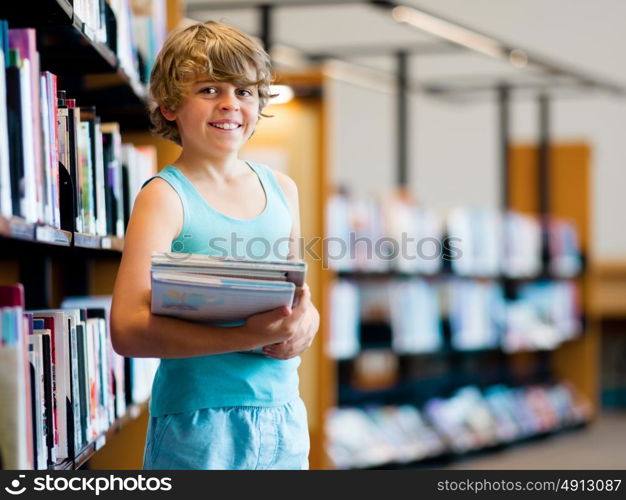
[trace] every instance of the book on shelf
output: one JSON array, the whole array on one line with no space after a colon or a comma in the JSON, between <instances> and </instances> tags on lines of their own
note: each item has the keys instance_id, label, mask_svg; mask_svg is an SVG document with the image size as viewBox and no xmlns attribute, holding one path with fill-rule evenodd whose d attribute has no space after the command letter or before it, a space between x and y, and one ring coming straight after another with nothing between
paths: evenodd
<instances>
[{"instance_id":1,"label":"book on shelf","mask_svg":"<svg viewBox=\"0 0 626 500\"><path fill-rule=\"evenodd\" d=\"M346 359L354 357L360 351L360 315L359 286L346 280L339 280L331 284L330 297L330 317L329 340L326 346L328 355L335 359Z\"/></svg>"},{"instance_id":2,"label":"book on shelf","mask_svg":"<svg viewBox=\"0 0 626 500\"><path fill-rule=\"evenodd\" d=\"M27 133L25 116L27 116L26 104L27 100L23 82L26 81L27 73L21 65L17 51L9 50L8 66L6 70L6 104L8 124L8 134L10 169L10 178L12 205L11 214L21 216L26 220L32 222L36 221L36 214L33 209L35 201L32 195L32 191L26 191L26 182L34 183L34 172L29 168L31 164L27 164L25 154L25 146L27 138Z\"/></svg>"},{"instance_id":3,"label":"book on shelf","mask_svg":"<svg viewBox=\"0 0 626 500\"><path fill-rule=\"evenodd\" d=\"M392 346L395 352L402 354L414 354L435 352L441 349L443 345L443 335L441 326L440 303L439 292L435 286L421 279L414 279L407 281L393 281L389 287L389 302L392 333Z\"/></svg>"},{"instance_id":4,"label":"book on shelf","mask_svg":"<svg viewBox=\"0 0 626 500\"><path fill-rule=\"evenodd\" d=\"M448 236L455 239L460 250L460 254L451 261L453 271L460 276L497 276L501 273L503 249L503 217L497 210L485 208L457 208L450 212L447 219L447 226Z\"/></svg>"},{"instance_id":5,"label":"book on shelf","mask_svg":"<svg viewBox=\"0 0 626 500\"><path fill-rule=\"evenodd\" d=\"M538 217L510 211L504 215L503 242L503 272L506 276L518 278L539 276L542 272L542 237L541 224Z\"/></svg>"},{"instance_id":6,"label":"book on shelf","mask_svg":"<svg viewBox=\"0 0 626 500\"><path fill-rule=\"evenodd\" d=\"M9 137L7 107L4 105L7 101L6 88L6 69L9 63L8 30L8 23L4 20L0 20L0 216L9 217L13 214L12 197L12 191L10 169L11 167L9 153Z\"/></svg>"},{"instance_id":7,"label":"book on shelf","mask_svg":"<svg viewBox=\"0 0 626 500\"><path fill-rule=\"evenodd\" d=\"M417 273L428 275L435 274L440 271L442 266L443 220L434 210L423 207L412 201L397 195L385 197L380 208L382 214L384 227L384 236L394 242L393 247L387 248L391 268L398 272L410 274Z\"/></svg>"},{"instance_id":8,"label":"book on shelf","mask_svg":"<svg viewBox=\"0 0 626 500\"><path fill-rule=\"evenodd\" d=\"M291 307L294 303L296 288L303 287L306 271L306 263L298 261L277 261L228 258L197 254L169 253L154 252L152 256L151 276L152 288L152 296L151 307L152 313L192 320L220 322L241 321L252 315L285 306Z\"/></svg>"},{"instance_id":9,"label":"book on shelf","mask_svg":"<svg viewBox=\"0 0 626 500\"><path fill-rule=\"evenodd\" d=\"M581 272L582 266L581 249L576 226L570 221L553 217L548 222L549 244L550 259L549 266L549 271L555 276L563 278L567 278L574 277Z\"/></svg>"},{"instance_id":10,"label":"book on shelf","mask_svg":"<svg viewBox=\"0 0 626 500\"><path fill-rule=\"evenodd\" d=\"M25 176L24 197L23 204L21 208L27 220L33 222L43 222L45 209L42 155L41 116L41 104L40 89L39 56L36 45L36 31L31 28L20 28L18 29L9 29L9 45L11 50L15 51L15 63L20 69L20 84L22 140Z\"/></svg>"},{"instance_id":11,"label":"book on shelf","mask_svg":"<svg viewBox=\"0 0 626 500\"><path fill-rule=\"evenodd\" d=\"M130 217L130 210L139 192L146 180L155 175L157 162L156 155L156 149L151 146L136 146L132 144L122 144L121 153L121 163L123 165L128 184L125 191L128 197L129 211L126 217Z\"/></svg>"},{"instance_id":12,"label":"book on shelf","mask_svg":"<svg viewBox=\"0 0 626 500\"><path fill-rule=\"evenodd\" d=\"M83 23L83 28L88 36L95 41L107 44L108 40L105 19L105 0L73 0L74 15L78 17Z\"/></svg>"},{"instance_id":13,"label":"book on shelf","mask_svg":"<svg viewBox=\"0 0 626 500\"><path fill-rule=\"evenodd\" d=\"M116 37L115 44L117 57L119 61L120 66L132 81L139 82L140 79L138 55L132 27L132 10L129 0L111 0L108 2L115 17L116 23Z\"/></svg>"},{"instance_id":14,"label":"book on shelf","mask_svg":"<svg viewBox=\"0 0 626 500\"><path fill-rule=\"evenodd\" d=\"M553 350L561 344L576 337L582 333L581 307L578 294L578 288L573 281L540 281L524 284L519 289L516 300L508 301L506 305L506 322L502 345L503 349L508 352L524 350Z\"/></svg>"},{"instance_id":15,"label":"book on shelf","mask_svg":"<svg viewBox=\"0 0 626 500\"><path fill-rule=\"evenodd\" d=\"M31 388L28 352L27 324L24 319L24 291L21 285L0 286L0 402L0 461L3 469L32 469L34 465L33 426L31 399Z\"/></svg>"},{"instance_id":16,"label":"book on shelf","mask_svg":"<svg viewBox=\"0 0 626 500\"><path fill-rule=\"evenodd\" d=\"M166 18L167 20L167 8L165 0L132 0L132 6L133 10L132 25L138 52L142 58L143 64L143 72L140 76L142 81L149 81L149 77L156 58L156 55L162 46L167 35Z\"/></svg>"},{"instance_id":17,"label":"book on shelf","mask_svg":"<svg viewBox=\"0 0 626 500\"><path fill-rule=\"evenodd\" d=\"M122 238L124 234L124 199L123 190L122 159L122 144L119 124L114 123L101 123L103 161L106 181L105 192L106 234L112 235Z\"/></svg>"},{"instance_id":18,"label":"book on shelf","mask_svg":"<svg viewBox=\"0 0 626 500\"><path fill-rule=\"evenodd\" d=\"M502 289L499 285L493 282L484 282L461 280L457 279L451 281L448 285L448 310L452 334L452 348L459 350L474 350L499 348L501 342L501 338L505 317L505 301Z\"/></svg>"},{"instance_id":19,"label":"book on shelf","mask_svg":"<svg viewBox=\"0 0 626 500\"><path fill-rule=\"evenodd\" d=\"M47 463L57 463L55 442L58 443L57 416L55 410L55 396L56 388L53 384L53 371L54 367L53 363L52 352L53 345L52 340L51 330L45 326L50 326L44 319L33 320L33 329L31 333L31 337L39 337L41 340L42 350L41 354L43 373L43 416L45 423L44 428L45 444L47 459Z\"/></svg>"}]
</instances>

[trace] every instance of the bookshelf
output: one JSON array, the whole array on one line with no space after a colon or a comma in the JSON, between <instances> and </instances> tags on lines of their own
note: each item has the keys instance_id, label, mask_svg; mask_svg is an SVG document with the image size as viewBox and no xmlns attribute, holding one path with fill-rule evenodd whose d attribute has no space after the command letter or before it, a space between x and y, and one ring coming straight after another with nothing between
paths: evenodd
<instances>
[{"instance_id":1,"label":"bookshelf","mask_svg":"<svg viewBox=\"0 0 626 500\"><path fill-rule=\"evenodd\" d=\"M521 437L513 442L529 441L579 428L595 415L598 407L599 339L597 322L590 313L589 266L590 261L589 226L590 147L584 143L557 143L550 146L550 213L574 222L578 228L583 266L581 271L571 278L582 302L583 334L550 350L531 350L507 353L499 347L465 351L451 348L448 341L436 352L405 355L395 354L391 351L391 326L385 321L371 320L361 326L362 353L375 356L377 351L385 351L373 365L387 366L379 373L358 367L359 361L355 358L334 361L324 354L329 345L331 305L330 292L336 282L346 280L355 283L384 283L422 278L432 283L461 277L447 268L429 275L392 271L375 272L323 270L322 293L325 299L321 340L323 344L318 364L325 374L323 394L320 400L325 402L326 413L322 413L326 428L323 447L327 449L333 408L371 408L366 412L374 420L383 418L370 407L395 407L411 402L419 408L430 399L438 397L452 397L451 389L473 384L484 387L503 382L502 373L512 374L520 381L526 380L526 384L549 383L554 380L568 382L591 406L590 411L583 411L579 419L531 436ZM536 215L541 213L538 184L539 180L538 147L530 144L508 145L509 168L507 172L509 205L516 212ZM459 453L441 451L407 464L416 468L441 465L476 454L503 449L508 442L482 446L479 450ZM501 275L462 277L477 282L493 281L512 291L526 284L548 280L553 281L563 279L545 270L537 274L520 278L513 278ZM407 463L392 460L375 464L377 468L406 467ZM487 374L484 378L466 376L468 370L480 370ZM332 461L323 453L320 467L333 468ZM328 184L324 190L325 206L334 189ZM444 316L443 321L444 337L449 338L450 325ZM359 428L361 434L374 433L375 429ZM350 379L358 386L350 388L345 382ZM411 377L421 376L416 383Z\"/></svg>"},{"instance_id":2,"label":"bookshelf","mask_svg":"<svg viewBox=\"0 0 626 500\"><path fill-rule=\"evenodd\" d=\"M57 89L63 90L81 106L94 105L102 123L115 122L120 125L122 141L149 144L155 142L148 131L146 87L110 45L99 40L99 35L76 11L72 3L65 0L54 0L47 2L23 2L0 9L0 19L8 21L8 28L34 28L41 72L48 71L57 75ZM58 308L66 296L111 295L124 241L120 234L92 234L39 222L30 222L19 216L0 216L0 286L19 282L24 285L26 296L26 310L42 308ZM108 427L70 457L48 467L57 470L86 468L101 455L113 452L118 458L130 455L142 456L142 443L131 449L114 445L130 428L135 435L138 425L145 427L148 403L132 403ZM168 30L177 25L182 17L180 1L167 0ZM156 160L163 165L169 160L160 153L168 148L160 145ZM100 2L109 17L112 13L108 2Z\"/></svg>"}]
</instances>

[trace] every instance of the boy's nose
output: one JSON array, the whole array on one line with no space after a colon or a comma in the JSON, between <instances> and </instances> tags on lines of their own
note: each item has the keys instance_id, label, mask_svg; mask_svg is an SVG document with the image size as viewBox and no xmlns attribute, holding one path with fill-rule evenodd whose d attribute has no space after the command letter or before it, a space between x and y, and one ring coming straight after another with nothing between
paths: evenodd
<instances>
[{"instance_id":1,"label":"boy's nose","mask_svg":"<svg viewBox=\"0 0 626 500\"><path fill-rule=\"evenodd\" d=\"M235 96L231 95L225 95L221 103L221 105L222 109L227 110L236 110L239 108L239 104Z\"/></svg>"}]
</instances>

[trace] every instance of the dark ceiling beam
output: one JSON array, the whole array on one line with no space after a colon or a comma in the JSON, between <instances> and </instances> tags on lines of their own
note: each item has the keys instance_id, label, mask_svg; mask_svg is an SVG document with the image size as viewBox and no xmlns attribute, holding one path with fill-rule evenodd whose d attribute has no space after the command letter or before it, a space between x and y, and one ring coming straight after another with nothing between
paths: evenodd
<instances>
[{"instance_id":1,"label":"dark ceiling beam","mask_svg":"<svg viewBox=\"0 0 626 500\"><path fill-rule=\"evenodd\" d=\"M473 83L469 84L453 84L449 83L453 76L440 82L436 81L430 81L422 82L419 86L425 93L433 95L454 95L472 93L486 92L494 90L505 84L511 89L517 90L542 91L561 89L580 90L580 85L575 82L568 83L562 82L544 83L522 82L494 77L485 78L484 82Z\"/></svg>"},{"instance_id":2,"label":"dark ceiling beam","mask_svg":"<svg viewBox=\"0 0 626 500\"><path fill-rule=\"evenodd\" d=\"M269 4L265 4L258 7L260 21L259 25L260 29L260 36L263 47L269 55L271 52L273 41L273 9L273 5Z\"/></svg>"}]
</instances>

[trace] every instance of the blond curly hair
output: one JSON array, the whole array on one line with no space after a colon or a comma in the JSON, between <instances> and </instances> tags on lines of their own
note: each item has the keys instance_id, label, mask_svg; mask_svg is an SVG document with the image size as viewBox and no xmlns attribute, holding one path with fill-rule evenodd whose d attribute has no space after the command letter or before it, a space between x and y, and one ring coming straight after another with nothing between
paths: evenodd
<instances>
[{"instance_id":1,"label":"blond curly hair","mask_svg":"<svg viewBox=\"0 0 626 500\"><path fill-rule=\"evenodd\" d=\"M154 133L181 145L181 140L176 123L165 118L160 110L160 106L175 112L187 95L191 83L201 76L213 81L231 82L241 86L256 86L259 94L259 115L263 117L262 111L272 96L270 88L273 78L269 56L259 43L238 29L216 21L209 21L173 31L168 37L157 57L151 72L149 87L149 114ZM251 68L255 71L257 79L251 82L247 76Z\"/></svg>"}]
</instances>

